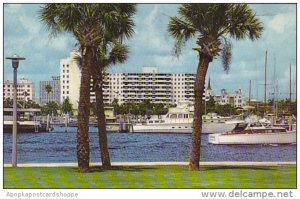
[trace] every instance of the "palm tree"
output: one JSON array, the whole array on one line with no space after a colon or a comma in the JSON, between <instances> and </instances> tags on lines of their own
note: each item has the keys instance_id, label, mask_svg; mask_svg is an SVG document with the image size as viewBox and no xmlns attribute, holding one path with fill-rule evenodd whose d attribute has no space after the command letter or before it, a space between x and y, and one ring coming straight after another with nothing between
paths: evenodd
<instances>
[{"instance_id":1,"label":"palm tree","mask_svg":"<svg viewBox=\"0 0 300 199\"><path fill-rule=\"evenodd\" d=\"M105 72L106 68L113 64L119 63L123 63L127 59L128 51L128 47L122 44L115 40L112 42L105 40L98 48L95 59L95 66L92 71L94 71L92 76L94 84L93 88L95 92L96 98L96 111L98 127L99 139L99 143L102 163L102 167L106 168L110 168L111 166L110 158L108 149L106 129L106 121L104 108L103 95L103 85ZM132 28L133 26L127 27ZM109 48L111 50L109 53Z\"/></svg>"},{"instance_id":2,"label":"palm tree","mask_svg":"<svg viewBox=\"0 0 300 199\"><path fill-rule=\"evenodd\" d=\"M120 15L120 11L123 11L122 7L126 7L126 4L47 4L40 9L40 18L46 25L53 35L62 32L68 32L74 35L80 46L82 58L80 93L78 109L78 119L77 142L77 156L79 171L82 172L89 172L89 156L90 152L88 131L90 98L90 90L91 70L93 66L93 59L98 47L102 42L104 33L111 33L111 35L124 35L126 36L132 32L125 32L122 22L126 21L131 24L132 20L129 20L131 16L127 16L126 12ZM130 13L130 10L126 11Z\"/></svg>"},{"instance_id":3,"label":"palm tree","mask_svg":"<svg viewBox=\"0 0 300 199\"><path fill-rule=\"evenodd\" d=\"M93 83L94 83L93 88L95 92L96 100L96 111L98 127L99 141L102 165L103 168L111 168L111 163L108 148L106 129L106 123L104 107L103 96L103 86L105 71L109 66L114 65L118 63L123 63L127 59L128 51L128 47L122 44L123 38L128 38L132 36L133 32L134 23L132 18L136 11L136 4L116 4L115 7L119 15L124 19L119 21L122 22L118 25L122 28L117 27L114 31L104 29L101 42L98 46L95 54L94 55L93 64L94 66L92 70L93 71L92 75Z\"/></svg>"},{"instance_id":4,"label":"palm tree","mask_svg":"<svg viewBox=\"0 0 300 199\"><path fill-rule=\"evenodd\" d=\"M71 115L73 115L73 106L71 102L70 101L69 97L67 97L63 102L61 106L61 109L62 113L67 113Z\"/></svg>"},{"instance_id":5,"label":"palm tree","mask_svg":"<svg viewBox=\"0 0 300 199\"><path fill-rule=\"evenodd\" d=\"M184 4L179 7L178 12L181 17L171 17L168 26L168 31L176 39L175 48L175 54L178 56L181 52L181 48L189 39L196 37L196 42L197 48L192 49L198 53L199 59L194 87L194 95L195 99L194 106L194 117L190 159L189 165L191 170L199 170L202 121L202 98L204 90L205 79L208 67L210 62L221 53L222 62L225 71L228 71L231 59L231 44L229 40L230 37L237 40L245 39L247 37L253 40L257 39L261 36L263 29L261 23L247 4Z\"/></svg>"},{"instance_id":6,"label":"palm tree","mask_svg":"<svg viewBox=\"0 0 300 199\"><path fill-rule=\"evenodd\" d=\"M45 90L47 94L47 105L49 102L49 94L52 90L52 86L48 84L46 85L45 86Z\"/></svg>"}]
</instances>

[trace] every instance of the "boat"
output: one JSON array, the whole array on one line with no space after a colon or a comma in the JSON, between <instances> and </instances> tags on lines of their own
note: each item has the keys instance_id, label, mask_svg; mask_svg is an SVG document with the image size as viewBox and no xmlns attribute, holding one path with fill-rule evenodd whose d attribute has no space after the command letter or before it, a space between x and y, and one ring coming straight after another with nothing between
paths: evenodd
<instances>
[{"instance_id":1,"label":"boat","mask_svg":"<svg viewBox=\"0 0 300 199\"><path fill-rule=\"evenodd\" d=\"M37 114L38 113L42 111L39 109L21 109L21 108L17 110L18 114L17 115L17 132L20 133L26 133L43 132L47 132L52 129L47 128L47 124L46 122L42 122L38 119ZM3 128L3 132L7 133L11 133L13 130L13 118L12 114L13 110L12 108L4 108L3 112L4 114Z\"/></svg>"},{"instance_id":2,"label":"boat","mask_svg":"<svg viewBox=\"0 0 300 199\"><path fill-rule=\"evenodd\" d=\"M235 128L230 131L224 133L218 134L210 134L208 137L208 142L212 144L236 145L251 144L292 144L296 143L296 131L289 131L282 127L278 127L270 125L271 124L267 122L262 124L262 121L251 122L243 121L237 122L230 122L235 124Z\"/></svg>"},{"instance_id":3,"label":"boat","mask_svg":"<svg viewBox=\"0 0 300 199\"><path fill-rule=\"evenodd\" d=\"M152 116L144 122L137 123L133 124L132 132L156 133L192 133L193 129L193 122L194 110L193 106L185 104L180 104L176 107L169 108L168 113L164 115L160 116ZM228 130L232 129L235 125L229 124L224 123L233 119L231 117L227 117L219 116L215 113L209 113L211 114L204 115L202 121L203 121L202 128L202 133L217 133L224 132L224 130Z\"/></svg>"}]
</instances>

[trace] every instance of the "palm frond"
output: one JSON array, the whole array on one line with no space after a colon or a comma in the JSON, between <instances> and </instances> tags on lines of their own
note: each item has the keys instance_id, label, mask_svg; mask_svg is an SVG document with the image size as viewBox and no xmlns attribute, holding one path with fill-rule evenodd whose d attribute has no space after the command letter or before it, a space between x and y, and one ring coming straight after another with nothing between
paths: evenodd
<instances>
[{"instance_id":1,"label":"palm frond","mask_svg":"<svg viewBox=\"0 0 300 199\"><path fill-rule=\"evenodd\" d=\"M254 13L247 4L234 4L228 12L227 17L230 23L228 24L229 34L234 38L238 40L243 39L247 37L252 40L258 39L261 35L263 30L263 26Z\"/></svg>"},{"instance_id":2,"label":"palm frond","mask_svg":"<svg viewBox=\"0 0 300 199\"><path fill-rule=\"evenodd\" d=\"M181 48L185 43L187 41L195 35L195 30L192 24L189 23L180 19L177 17L171 17L168 26L168 32L174 37L176 42L175 47L175 55L179 55L181 52Z\"/></svg>"},{"instance_id":3,"label":"palm frond","mask_svg":"<svg viewBox=\"0 0 300 199\"><path fill-rule=\"evenodd\" d=\"M230 68L231 61L232 55L232 46L231 42L226 40L225 38L224 41L222 45L221 54L221 59L224 70L225 71L228 73Z\"/></svg>"},{"instance_id":4,"label":"palm frond","mask_svg":"<svg viewBox=\"0 0 300 199\"><path fill-rule=\"evenodd\" d=\"M109 54L109 59L108 59L110 63L114 65L118 63L123 63L127 60L129 52L129 47L118 42L114 42L114 44L110 53Z\"/></svg>"}]
</instances>

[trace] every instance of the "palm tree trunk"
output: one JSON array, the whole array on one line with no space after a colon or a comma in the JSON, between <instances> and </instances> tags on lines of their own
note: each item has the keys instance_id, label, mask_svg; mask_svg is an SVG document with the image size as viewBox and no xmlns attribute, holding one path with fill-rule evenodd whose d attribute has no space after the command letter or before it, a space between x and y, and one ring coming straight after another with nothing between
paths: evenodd
<instances>
[{"instance_id":1,"label":"palm tree trunk","mask_svg":"<svg viewBox=\"0 0 300 199\"><path fill-rule=\"evenodd\" d=\"M200 55L200 58L197 70L196 78L194 86L194 94L195 98L194 107L194 119L193 124L192 141L191 146L190 161L189 166L191 170L199 170L200 154L201 139L202 125L202 100L204 89L205 83L205 79L208 67L210 60L208 57Z\"/></svg>"},{"instance_id":2,"label":"palm tree trunk","mask_svg":"<svg viewBox=\"0 0 300 199\"><path fill-rule=\"evenodd\" d=\"M100 154L101 152L102 167L105 168L110 168L111 166L110 155L109 155L107 139L106 126L106 122L104 106L103 97L103 92L102 87L103 83L102 70L99 75L100 81L100 86L97 85L95 88L96 100L96 111L98 127L99 138Z\"/></svg>"},{"instance_id":3,"label":"palm tree trunk","mask_svg":"<svg viewBox=\"0 0 300 199\"><path fill-rule=\"evenodd\" d=\"M89 118L90 94L90 76L91 60L92 56L91 54L92 52L90 47L86 47L86 51L83 55L81 77L80 94L79 98L78 113L78 118L77 141L77 153L78 167L80 172L89 172L89 158L90 153L89 142L89 137L88 133L89 129Z\"/></svg>"}]
</instances>

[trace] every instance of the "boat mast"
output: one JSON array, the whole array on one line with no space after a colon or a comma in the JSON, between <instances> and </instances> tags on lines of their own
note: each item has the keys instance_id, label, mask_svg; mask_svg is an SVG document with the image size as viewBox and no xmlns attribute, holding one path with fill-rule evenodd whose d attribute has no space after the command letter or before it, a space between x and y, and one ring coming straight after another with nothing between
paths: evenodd
<instances>
[{"instance_id":1,"label":"boat mast","mask_svg":"<svg viewBox=\"0 0 300 199\"><path fill-rule=\"evenodd\" d=\"M267 52L266 50L265 57L265 76L264 91L264 101L266 104L266 92L267 78Z\"/></svg>"},{"instance_id":2,"label":"boat mast","mask_svg":"<svg viewBox=\"0 0 300 199\"><path fill-rule=\"evenodd\" d=\"M264 114L266 114L266 101L267 103L266 97L266 93L267 79L267 51L266 49L265 58L265 75L264 90Z\"/></svg>"},{"instance_id":3,"label":"boat mast","mask_svg":"<svg viewBox=\"0 0 300 199\"><path fill-rule=\"evenodd\" d=\"M251 81L250 79L249 90L249 106L251 106Z\"/></svg>"},{"instance_id":4,"label":"boat mast","mask_svg":"<svg viewBox=\"0 0 300 199\"><path fill-rule=\"evenodd\" d=\"M292 88L291 84L292 86L291 79L291 62L290 65L290 103L292 99L292 89L291 86Z\"/></svg>"},{"instance_id":5,"label":"boat mast","mask_svg":"<svg viewBox=\"0 0 300 199\"><path fill-rule=\"evenodd\" d=\"M276 75L276 57L274 53L274 67L273 82L273 89L274 87L273 93L274 91L273 96L273 111L276 118L277 116L277 90Z\"/></svg>"},{"instance_id":6,"label":"boat mast","mask_svg":"<svg viewBox=\"0 0 300 199\"><path fill-rule=\"evenodd\" d=\"M291 110L292 96L292 89L291 76L291 62L290 65L290 91L289 95L290 93L290 97L289 110L291 114Z\"/></svg>"}]
</instances>

